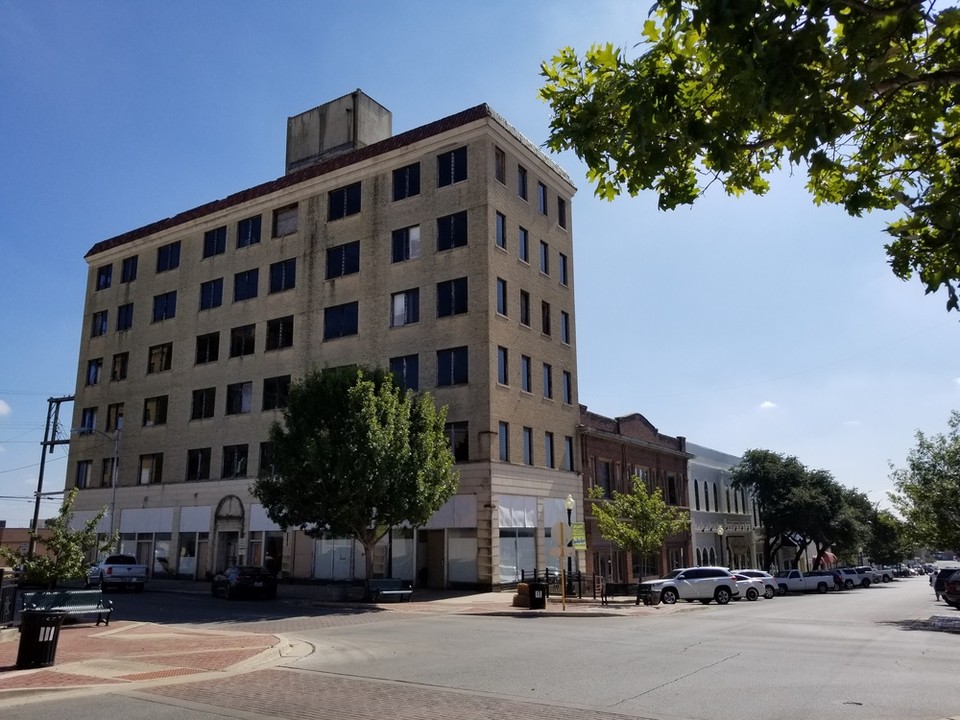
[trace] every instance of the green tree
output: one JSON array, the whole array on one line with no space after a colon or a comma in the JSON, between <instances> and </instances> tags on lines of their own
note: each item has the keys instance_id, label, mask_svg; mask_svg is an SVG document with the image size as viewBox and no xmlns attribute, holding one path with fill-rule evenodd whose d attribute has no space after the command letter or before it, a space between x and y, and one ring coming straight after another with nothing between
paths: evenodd
<instances>
[{"instance_id":1,"label":"green tree","mask_svg":"<svg viewBox=\"0 0 960 720\"><path fill-rule=\"evenodd\" d=\"M56 517L47 521L45 535L32 528L29 533L37 545L45 548L44 552L36 552L32 558L25 552L0 545L0 555L10 566L23 568L23 581L28 584L42 585L54 588L60 581L84 577L89 556L106 552L116 544L117 535L98 541L96 528L108 508L102 508L96 516L89 520L79 529L72 529L71 524L73 516L72 507L78 491L75 487L66 494Z\"/></svg>"},{"instance_id":2,"label":"green tree","mask_svg":"<svg viewBox=\"0 0 960 720\"><path fill-rule=\"evenodd\" d=\"M588 497L593 501L591 507L601 536L633 554L637 558L646 558L659 550L667 538L690 530L689 513L666 503L659 489L648 491L645 482L635 475L631 480L632 490L628 494L614 490L609 498L605 498L603 487L593 486Z\"/></svg>"},{"instance_id":3,"label":"green tree","mask_svg":"<svg viewBox=\"0 0 960 720\"><path fill-rule=\"evenodd\" d=\"M892 469L890 477L896 489L890 496L891 501L905 522L909 541L912 545L960 552L960 412L952 411L948 424L949 432L928 436L920 431L916 431L916 446L909 451L905 467Z\"/></svg>"},{"instance_id":4,"label":"green tree","mask_svg":"<svg viewBox=\"0 0 960 720\"><path fill-rule=\"evenodd\" d=\"M915 0L827 0L819 3L790 0L658 0L643 27L641 51L634 56L609 44L596 44L581 56L568 46L540 68L546 83L540 92L553 111L548 147L555 151L572 149L586 164L598 195L612 200L624 187L631 195L654 188L661 210L694 203L710 184L720 183L730 195L767 192L771 175L784 166L805 166L813 201L840 205L853 217L872 210L902 210L900 218L888 225L887 256L896 276L907 280L916 271L928 293L946 287L949 309L958 309L957 282L960 275L960 122L956 87L960 80L960 10L951 6L935 13L934 3Z\"/></svg>"},{"instance_id":5,"label":"green tree","mask_svg":"<svg viewBox=\"0 0 960 720\"><path fill-rule=\"evenodd\" d=\"M438 410L430 394L406 392L394 385L391 375L383 371L352 367L312 371L291 386L282 420L274 423L270 431L272 473L259 475L251 491L261 501L269 517L283 528L297 527L312 537L351 537L364 546L366 577L373 577L373 549L391 527L407 522L414 526L422 525L456 492L458 477L444 429L446 407Z\"/></svg>"},{"instance_id":6,"label":"green tree","mask_svg":"<svg viewBox=\"0 0 960 720\"><path fill-rule=\"evenodd\" d=\"M864 551L874 564L881 565L891 565L901 563L905 558L912 557L914 548L909 542L906 536L906 529L902 521L887 510L876 511L871 520L871 538L864 546Z\"/></svg>"}]
</instances>

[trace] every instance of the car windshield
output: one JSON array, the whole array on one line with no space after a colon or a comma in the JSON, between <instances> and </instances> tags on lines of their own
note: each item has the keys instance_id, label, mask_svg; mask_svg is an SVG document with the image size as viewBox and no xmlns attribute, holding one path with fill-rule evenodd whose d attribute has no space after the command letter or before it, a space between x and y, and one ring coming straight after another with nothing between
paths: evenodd
<instances>
[{"instance_id":1,"label":"car windshield","mask_svg":"<svg viewBox=\"0 0 960 720\"><path fill-rule=\"evenodd\" d=\"M672 579L678 576L682 571L678 569L670 572L660 578L664 580Z\"/></svg>"}]
</instances>

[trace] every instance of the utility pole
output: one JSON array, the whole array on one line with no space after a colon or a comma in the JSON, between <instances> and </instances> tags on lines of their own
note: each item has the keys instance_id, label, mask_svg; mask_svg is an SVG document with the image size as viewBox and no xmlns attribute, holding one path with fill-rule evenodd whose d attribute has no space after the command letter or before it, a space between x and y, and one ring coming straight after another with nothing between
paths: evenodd
<instances>
[{"instance_id":1,"label":"utility pole","mask_svg":"<svg viewBox=\"0 0 960 720\"><path fill-rule=\"evenodd\" d=\"M36 547L36 535L38 531L40 504L43 493L43 483L46 453L53 453L54 447L70 443L69 435L66 439L56 439L56 429L59 423L60 404L67 402L73 402L74 396L53 397L48 398L48 410L40 461L33 519L31 527L33 531L29 541L28 556L31 560L34 556Z\"/></svg>"}]
</instances>

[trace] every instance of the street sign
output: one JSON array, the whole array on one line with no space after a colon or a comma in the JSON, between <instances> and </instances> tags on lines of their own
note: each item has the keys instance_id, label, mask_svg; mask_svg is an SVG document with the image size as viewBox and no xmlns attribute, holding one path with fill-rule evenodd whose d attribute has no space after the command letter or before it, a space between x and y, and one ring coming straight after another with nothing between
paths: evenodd
<instances>
[{"instance_id":1,"label":"street sign","mask_svg":"<svg viewBox=\"0 0 960 720\"><path fill-rule=\"evenodd\" d=\"M587 550L586 536L585 531L585 523L581 522L573 523L570 531L572 548L576 551L583 551Z\"/></svg>"}]
</instances>

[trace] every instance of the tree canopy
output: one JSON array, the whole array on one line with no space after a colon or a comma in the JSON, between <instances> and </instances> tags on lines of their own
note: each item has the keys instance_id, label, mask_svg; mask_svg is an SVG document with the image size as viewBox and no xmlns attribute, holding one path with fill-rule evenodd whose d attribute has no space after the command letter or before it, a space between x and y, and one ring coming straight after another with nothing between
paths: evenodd
<instances>
[{"instance_id":1,"label":"tree canopy","mask_svg":"<svg viewBox=\"0 0 960 720\"><path fill-rule=\"evenodd\" d=\"M894 481L895 490L890 499L905 521L909 539L917 545L960 553L960 412L953 411L948 421L949 431L928 436L918 430L916 434L916 446L909 451L905 467L893 469L890 477Z\"/></svg>"},{"instance_id":2,"label":"tree canopy","mask_svg":"<svg viewBox=\"0 0 960 720\"><path fill-rule=\"evenodd\" d=\"M909 0L736 0L658 0L643 27L641 49L636 57L610 44L596 44L581 56L568 46L540 68L546 83L540 92L554 113L547 145L553 151L572 149L586 164L597 194L611 200L624 189L632 195L651 188L658 193L661 210L694 203L710 184L720 183L730 195L767 192L772 174L785 165L806 167L808 189L816 203L837 204L853 217L872 210L899 210L900 218L888 224L887 256L895 276L906 280L916 272L928 293L946 288L948 309L958 309L957 282L960 277L960 117L957 106L960 77L960 10L952 7L935 12L933 1Z\"/></svg>"},{"instance_id":3,"label":"tree canopy","mask_svg":"<svg viewBox=\"0 0 960 720\"><path fill-rule=\"evenodd\" d=\"M659 489L648 490L644 481L635 475L632 479L632 491L628 493L613 491L610 498L604 498L602 486L591 487L589 498L594 501L591 507L602 537L641 558L647 557L661 548L666 538L689 531L689 513L667 504Z\"/></svg>"},{"instance_id":4,"label":"tree canopy","mask_svg":"<svg viewBox=\"0 0 960 720\"><path fill-rule=\"evenodd\" d=\"M117 543L116 534L98 542L97 526L106 512L106 507L102 508L96 516L85 522L80 529L72 529L71 524L73 516L72 507L78 491L75 487L64 498L57 516L46 523L47 534L43 534L33 528L28 533L44 551L36 553L31 559L28 553L0 545L0 556L12 566L23 568L23 582L53 587L62 580L84 577L89 554L95 550L97 554L107 551Z\"/></svg>"},{"instance_id":5,"label":"tree canopy","mask_svg":"<svg viewBox=\"0 0 960 720\"><path fill-rule=\"evenodd\" d=\"M407 392L395 385L389 372L354 367L314 370L292 384L282 418L270 430L271 471L259 475L252 488L270 518L284 528L299 528L312 537L351 537L364 546L367 576L372 577L373 549L390 528L406 522L415 527L423 524L456 492L458 476L444 430L446 408L437 408L430 394Z\"/></svg>"}]
</instances>

